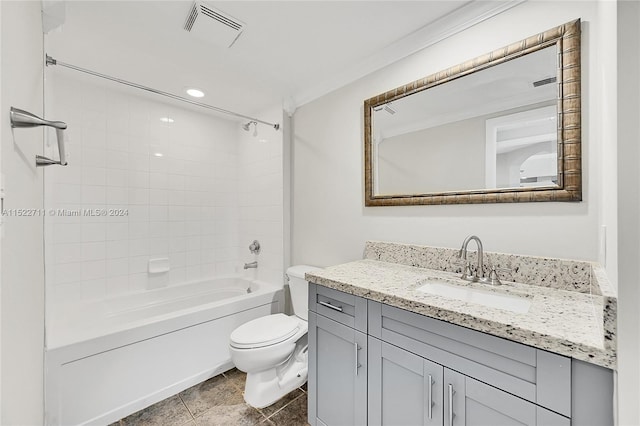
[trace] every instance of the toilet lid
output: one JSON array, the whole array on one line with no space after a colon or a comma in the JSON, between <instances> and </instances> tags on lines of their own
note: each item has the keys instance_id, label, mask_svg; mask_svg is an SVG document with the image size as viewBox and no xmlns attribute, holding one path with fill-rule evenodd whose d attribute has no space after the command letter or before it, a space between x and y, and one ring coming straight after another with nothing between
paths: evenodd
<instances>
[{"instance_id":1,"label":"toilet lid","mask_svg":"<svg viewBox=\"0 0 640 426\"><path fill-rule=\"evenodd\" d=\"M275 314L258 318L246 323L237 328L232 332L230 337L231 345L237 348L251 348L262 347L279 343L289 338L297 333L300 328L298 320L284 314Z\"/></svg>"}]
</instances>

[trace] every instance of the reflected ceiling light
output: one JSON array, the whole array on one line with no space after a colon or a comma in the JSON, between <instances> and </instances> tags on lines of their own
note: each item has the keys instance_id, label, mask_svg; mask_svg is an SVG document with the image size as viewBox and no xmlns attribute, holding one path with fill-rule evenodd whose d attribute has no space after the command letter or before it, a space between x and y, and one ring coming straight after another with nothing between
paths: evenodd
<instances>
[{"instance_id":1,"label":"reflected ceiling light","mask_svg":"<svg viewBox=\"0 0 640 426\"><path fill-rule=\"evenodd\" d=\"M198 89L194 88L190 88L186 89L186 91L187 94L193 97L200 98L205 96L204 92Z\"/></svg>"},{"instance_id":2,"label":"reflected ceiling light","mask_svg":"<svg viewBox=\"0 0 640 426\"><path fill-rule=\"evenodd\" d=\"M158 153L154 153L154 156L158 157L162 157L163 155L162 153L156 152Z\"/></svg>"},{"instance_id":3,"label":"reflected ceiling light","mask_svg":"<svg viewBox=\"0 0 640 426\"><path fill-rule=\"evenodd\" d=\"M173 123L174 121L175 120L169 117L163 117L159 119L161 120L160 121L164 122L165 123Z\"/></svg>"}]
</instances>

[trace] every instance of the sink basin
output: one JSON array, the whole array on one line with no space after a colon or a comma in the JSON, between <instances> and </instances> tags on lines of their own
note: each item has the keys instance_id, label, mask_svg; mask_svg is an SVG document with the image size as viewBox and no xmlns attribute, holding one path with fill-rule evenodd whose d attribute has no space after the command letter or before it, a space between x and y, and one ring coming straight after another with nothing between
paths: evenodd
<instances>
[{"instance_id":1,"label":"sink basin","mask_svg":"<svg viewBox=\"0 0 640 426\"><path fill-rule=\"evenodd\" d=\"M461 286L438 281L432 281L418 288L418 291L430 294L458 300L465 302L483 305L488 307L506 310L516 313L527 313L532 303L526 298L512 295L502 294L471 288Z\"/></svg>"}]
</instances>

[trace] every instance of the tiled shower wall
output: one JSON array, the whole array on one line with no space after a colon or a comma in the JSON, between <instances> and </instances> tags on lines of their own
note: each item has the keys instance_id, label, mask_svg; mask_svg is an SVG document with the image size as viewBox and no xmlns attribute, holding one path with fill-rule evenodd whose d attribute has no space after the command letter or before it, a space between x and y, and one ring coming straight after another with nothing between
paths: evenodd
<instances>
[{"instance_id":1,"label":"tiled shower wall","mask_svg":"<svg viewBox=\"0 0 640 426\"><path fill-rule=\"evenodd\" d=\"M279 284L283 282L284 247L283 242L284 229L283 216L283 127L278 132L265 125L259 125L257 137L251 133L241 132L239 144L239 185L240 251L242 262L257 260L259 268L244 272L249 276L272 283ZM257 116L275 123L283 123L282 108L276 108L271 111L263 111ZM262 249L259 255L251 255L247 247L255 238L260 242Z\"/></svg>"},{"instance_id":2,"label":"tiled shower wall","mask_svg":"<svg viewBox=\"0 0 640 426\"><path fill-rule=\"evenodd\" d=\"M157 97L148 97L109 82L103 83L81 76L64 74L70 70L47 74L46 89L46 116L67 122L68 167L50 166L45 172L45 251L48 301L69 302L91 299L240 272L249 241L240 240L240 214L246 204L259 203L266 185L282 193L282 181L278 180L274 162L261 169L260 155L254 156L260 176L268 174L269 182L261 181L254 195L245 191L239 196L239 170L244 170L239 153L239 124L167 103ZM171 269L168 273L150 275L147 271L149 259L169 257ZM252 228L262 217L244 214L244 226ZM107 216L87 216L82 209L107 209ZM281 221L282 206L278 212L276 208L269 211L268 218ZM276 229L268 223L268 237L278 239ZM62 216L60 211L81 212L79 216ZM45 148L45 155L54 155L54 144ZM110 210L129 212L124 216L111 215ZM270 196L267 204L275 206L277 200ZM54 133L49 133L47 139L54 143ZM172 119L171 124L160 120L165 117ZM278 244L283 244L280 231Z\"/></svg>"}]
</instances>

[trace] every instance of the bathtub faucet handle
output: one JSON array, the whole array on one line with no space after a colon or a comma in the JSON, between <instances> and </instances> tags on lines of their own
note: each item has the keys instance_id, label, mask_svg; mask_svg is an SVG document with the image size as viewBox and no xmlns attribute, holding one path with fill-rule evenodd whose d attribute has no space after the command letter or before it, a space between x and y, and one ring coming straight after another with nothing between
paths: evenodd
<instances>
[{"instance_id":1,"label":"bathtub faucet handle","mask_svg":"<svg viewBox=\"0 0 640 426\"><path fill-rule=\"evenodd\" d=\"M259 254L260 252L260 243L256 240L255 240L250 244L249 249L252 254Z\"/></svg>"}]
</instances>

